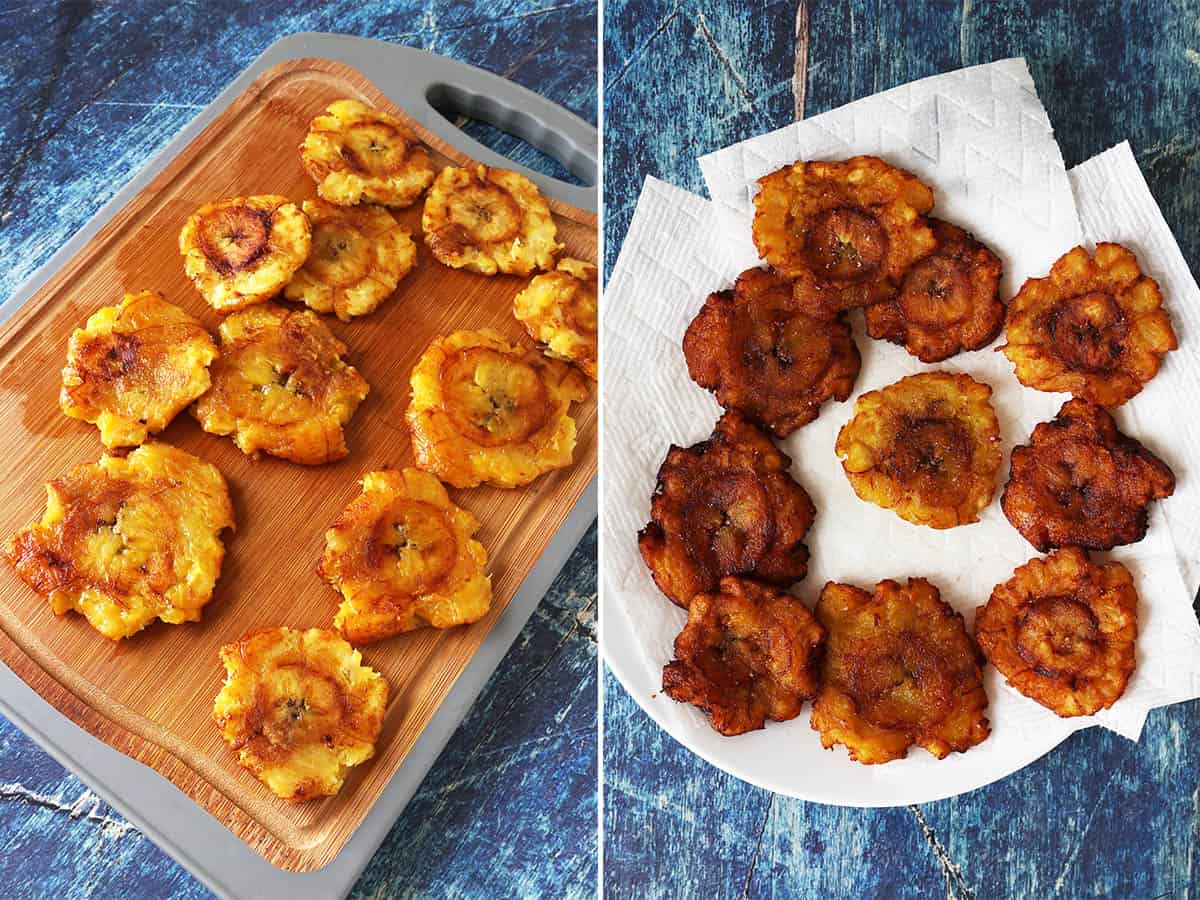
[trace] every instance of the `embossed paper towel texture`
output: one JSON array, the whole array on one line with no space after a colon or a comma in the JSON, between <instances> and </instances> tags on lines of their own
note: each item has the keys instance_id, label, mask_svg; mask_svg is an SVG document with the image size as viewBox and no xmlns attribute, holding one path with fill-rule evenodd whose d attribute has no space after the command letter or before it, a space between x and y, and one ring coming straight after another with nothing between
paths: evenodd
<instances>
[{"instance_id":1,"label":"embossed paper towel texture","mask_svg":"<svg viewBox=\"0 0 1200 900\"><path fill-rule=\"evenodd\" d=\"M1143 260L1158 260L1178 329L1197 314L1196 286L1128 148L1122 162L1117 148L1083 164L1068 178L1050 124L1024 60L1017 58L959 70L905 85L716 152L700 159L707 185L732 234L748 235L758 177L797 160L875 153L918 174L935 189L935 213L977 232L1005 261L1004 296L1011 296L1027 277L1043 276L1057 257L1084 239L1127 240ZM1176 497L1152 514L1160 525L1144 544L1176 548L1190 598L1200 577L1195 551L1200 532L1200 495L1200 487L1183 472ZM1200 370L1191 372L1176 353L1168 358L1166 370L1181 369L1177 377L1160 377L1128 407L1158 427L1133 430L1138 434L1174 437L1175 446L1192 446L1200 431L1192 422L1169 423L1171 408L1199 386ZM1006 439L1027 436L1036 422L1050 418L1067 397L1021 390L1007 363L995 355L965 369L970 374L981 373L995 389L997 406L1018 412ZM1197 693L1185 672L1175 672L1175 684L1165 684L1166 672L1142 672L1144 684L1159 684L1157 705ZM1139 733L1144 715L1132 717L1132 703L1122 711L1101 713L1100 719L1131 736ZM1013 440L1005 439L1005 470ZM965 361L980 354L967 354L950 362ZM1188 640L1197 632L1193 618Z\"/></svg>"},{"instance_id":2,"label":"embossed paper towel texture","mask_svg":"<svg viewBox=\"0 0 1200 900\"><path fill-rule=\"evenodd\" d=\"M862 154L877 155L922 177L935 191L935 214L981 233L1006 262L1003 290L1010 296L1025 278L1046 271L1057 256L1057 247L1078 244L1079 225L1062 157L1024 59L1016 58L958 70L904 85L701 157L699 162L710 194L721 215L741 241L748 239L757 179L797 160L842 158Z\"/></svg>"},{"instance_id":3,"label":"embossed paper towel texture","mask_svg":"<svg viewBox=\"0 0 1200 900\"><path fill-rule=\"evenodd\" d=\"M669 443L687 444L706 436L720 409L688 380L678 341L707 292L726 287L741 269L756 262L752 244L715 223L711 204L649 179L607 295L605 545L606 655L620 654L620 668L643 698L657 690L660 667L671 656L671 644L684 616L657 593L637 554L633 536L645 521L655 474ZM829 577L868 584L877 578L927 574L971 621L974 606L1033 552L1005 522L994 503L979 524L940 533L912 526L854 497L832 452L833 438L850 413L850 404L828 405L819 420L783 443L821 511L809 540L814 552L812 571L799 592L808 598ZM1130 736L1137 736L1148 708L1193 694L1195 675L1167 664L1181 654L1196 658L1195 627L1155 611L1161 598L1177 604L1186 593L1175 567L1160 564L1175 555L1163 529L1155 528L1143 543L1115 554L1130 563L1156 608L1144 610L1139 671L1117 710L1102 713L1098 720ZM995 385L1006 451L1038 421L1052 415L1062 398L1020 389L1003 359L988 351L960 356L943 368L965 371ZM1065 722L1000 686L993 670L988 682L996 731L986 756L1035 735L1061 735L1091 720ZM1008 244L1006 264L1033 274L1080 238L1078 220L1055 213L1021 229L1022 242ZM861 339L865 360L858 393L926 368L897 348ZM949 213L945 186L936 175L924 173L937 189L940 213L972 228L992 244L995 221L1008 219L1012 204L1020 204L1020 186L1010 186L1008 202L977 202L970 220ZM681 730L708 729L697 713L659 696L657 713ZM1064 172L1043 171L1037 183L1059 195L1071 191ZM1015 140L1053 143L1047 128L1016 130ZM1029 158L1058 160L1057 148L1028 147ZM782 726L802 740L813 740L805 722ZM1045 122L1039 106L1024 118ZM840 153L867 152L864 147L845 147Z\"/></svg>"},{"instance_id":4,"label":"embossed paper towel texture","mask_svg":"<svg viewBox=\"0 0 1200 900\"><path fill-rule=\"evenodd\" d=\"M601 618L605 654L632 690L674 734L729 769L752 758L765 771L738 773L780 790L788 790L787 772L805 770L797 761L852 767L843 754L825 755L804 716L732 742L717 737L694 708L676 704L659 692L661 669L686 616L659 594L637 552L635 535L646 521L657 468L670 443L688 444L706 436L720 411L707 393L691 384L679 346L681 335L707 292L728 285L747 262L730 255L707 202L660 182L648 180L607 296L604 545L605 616ZM928 575L971 622L973 607L1018 563L1035 554L1001 517L994 502L980 524L940 533L910 525L852 496L829 499L848 486L832 451L832 434L849 415L849 403L825 408L834 428L807 450L791 439L783 444L796 460L794 471L813 494L820 511L810 541L814 568L797 592L811 603L824 580L836 578L867 585L884 576ZM1135 738L1150 707L1182 698L1195 679L1192 661L1200 657L1194 634L1164 603L1188 604L1169 547L1156 527L1143 543L1117 555L1133 568L1144 596L1138 670L1123 701L1098 719L1121 732ZM938 796L951 777L946 767L1005 772L1007 759L1023 758L1031 745L1047 750L1072 730L1093 723L1090 719L1062 720L1003 686L994 669L987 670L993 737L971 752L937 763L921 751L870 776L873 788L856 802L878 802L880 782L899 778L900 791L928 782L928 796ZM898 350L861 339L869 364L884 351ZM862 516L895 519L884 527L864 527ZM1174 674L1188 672L1182 691ZM852 783L868 776L846 773Z\"/></svg>"},{"instance_id":5,"label":"embossed paper towel texture","mask_svg":"<svg viewBox=\"0 0 1200 900\"><path fill-rule=\"evenodd\" d=\"M1165 516L1183 571L1186 586L1193 597L1200 586L1200 474L1188 463L1196 458L1194 449L1200 446L1200 363L1200 289L1142 175L1127 141L1071 169L1070 174L1085 235L1089 242L1116 241L1135 251L1144 272L1158 281L1181 348L1167 355L1159 375L1148 383L1142 392L1114 412L1123 428L1160 454L1175 470L1177 481L1175 495L1157 506L1156 515Z\"/></svg>"}]
</instances>

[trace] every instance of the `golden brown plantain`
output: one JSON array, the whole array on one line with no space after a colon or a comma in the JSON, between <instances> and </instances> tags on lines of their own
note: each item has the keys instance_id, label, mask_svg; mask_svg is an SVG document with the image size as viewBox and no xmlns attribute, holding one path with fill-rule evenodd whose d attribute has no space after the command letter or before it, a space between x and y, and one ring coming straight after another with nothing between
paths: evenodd
<instances>
[{"instance_id":1,"label":"golden brown plantain","mask_svg":"<svg viewBox=\"0 0 1200 900\"><path fill-rule=\"evenodd\" d=\"M375 641L426 626L445 628L477 621L489 611L492 595L490 578L483 572L488 558L482 545L471 537L480 525L475 516L454 504L436 477L408 467L401 471L373 471L362 478L362 490L325 533L325 552L318 571L344 597L333 624L342 635L356 644Z\"/></svg>"},{"instance_id":2,"label":"golden brown plantain","mask_svg":"<svg viewBox=\"0 0 1200 900\"><path fill-rule=\"evenodd\" d=\"M879 581L872 594L853 586L831 582L822 589L815 615L828 633L820 690L812 709L811 723L827 749L844 743L852 759L864 764L884 763L906 757L910 745L917 744L940 760L953 751L964 752L986 739L991 731L985 713L988 701L982 682L982 655L967 633L961 616L942 600L937 588L924 578L913 578L904 587L892 580Z\"/></svg>"},{"instance_id":3,"label":"golden brown plantain","mask_svg":"<svg viewBox=\"0 0 1200 900\"><path fill-rule=\"evenodd\" d=\"M342 358L347 349L311 310L289 311L273 304L264 304L239 312L223 320L219 328L221 354L211 367L212 387L191 409L204 430L216 435L233 435L236 444L245 454L256 457L260 452L312 466L343 458L348 453L343 428L369 391L366 381Z\"/></svg>"},{"instance_id":4,"label":"golden brown plantain","mask_svg":"<svg viewBox=\"0 0 1200 900\"><path fill-rule=\"evenodd\" d=\"M70 339L59 401L64 414L97 425L102 443L109 448L136 446L164 429L179 412L208 389L210 382L208 367L218 352L203 324L153 291L126 295L119 305L104 307L89 317L84 327L74 331Z\"/></svg>"},{"instance_id":5,"label":"golden brown plantain","mask_svg":"<svg viewBox=\"0 0 1200 900\"><path fill-rule=\"evenodd\" d=\"M577 259L565 258L559 261L555 271L538 275L514 298L514 314L534 340L544 347L549 356L573 363L594 381L598 379L598 330L597 271L594 265Z\"/></svg>"},{"instance_id":6,"label":"golden brown plantain","mask_svg":"<svg viewBox=\"0 0 1200 900\"><path fill-rule=\"evenodd\" d=\"M1001 461L998 422L990 402L991 388L963 374L931 372L906 377L882 389L862 394L855 403L855 415L840 431L835 448L855 492L862 499L891 510L907 521L940 529L975 522L994 494L996 473Z\"/></svg>"},{"instance_id":7,"label":"golden brown plantain","mask_svg":"<svg viewBox=\"0 0 1200 900\"><path fill-rule=\"evenodd\" d=\"M409 231L401 226L386 207L374 205L343 207L320 200L305 200L304 211L312 225L312 250L306 262L295 274L285 288L284 295L288 300L300 301L319 313L334 313L342 322L371 313L393 294L400 280L415 268L417 252Z\"/></svg>"},{"instance_id":8,"label":"golden brown plantain","mask_svg":"<svg viewBox=\"0 0 1200 900\"><path fill-rule=\"evenodd\" d=\"M214 702L213 717L227 745L238 754L238 761L276 795L293 803L339 793L349 769L371 759L382 725L388 694L387 683L377 672L362 664L360 653L334 632L322 629L295 630L283 627L258 631L221 647L220 658L226 670L226 680Z\"/></svg>"},{"instance_id":9,"label":"golden brown plantain","mask_svg":"<svg viewBox=\"0 0 1200 900\"><path fill-rule=\"evenodd\" d=\"M434 180L434 167L428 151L408 127L393 117L356 100L342 99L329 104L324 114L313 119L300 149L301 163L317 185L317 192L322 199L343 206L371 203L398 208L411 206Z\"/></svg>"},{"instance_id":10,"label":"golden brown plantain","mask_svg":"<svg viewBox=\"0 0 1200 900\"><path fill-rule=\"evenodd\" d=\"M479 165L474 168L446 167L439 173L426 199L422 219L425 243L436 258L447 266L466 269L490 276L498 273L528 275L537 270L551 271L562 245L556 241L557 229L546 202L534 183L516 172Z\"/></svg>"},{"instance_id":11,"label":"golden brown plantain","mask_svg":"<svg viewBox=\"0 0 1200 900\"><path fill-rule=\"evenodd\" d=\"M921 216L933 207L933 192L914 175L871 156L859 156L843 161L796 162L758 180L760 190L754 199L756 210L752 234L760 256L781 274L794 282L795 299L805 313L827 319L844 310L877 302L892 295L910 266L935 249L934 234Z\"/></svg>"},{"instance_id":12,"label":"golden brown plantain","mask_svg":"<svg viewBox=\"0 0 1200 900\"><path fill-rule=\"evenodd\" d=\"M916 262L905 275L895 296L867 307L865 313L868 335L904 345L909 353L928 363L942 361L964 350L975 350L986 346L997 336L1004 322L1005 306L997 297L1002 268L999 258L970 234L947 222L929 219L937 244L933 252Z\"/></svg>"},{"instance_id":13,"label":"golden brown plantain","mask_svg":"<svg viewBox=\"0 0 1200 900\"><path fill-rule=\"evenodd\" d=\"M1073 249L1056 261L1047 277L1027 280L1008 306L1005 344L1000 348L1013 363L1017 379L1026 386L1045 391L1064 392L1106 407L1119 406L1138 393L1158 371L1163 355L1179 346L1156 281L1142 274L1134 254L1117 243L1099 243L1092 257L1082 246Z\"/></svg>"},{"instance_id":14,"label":"golden brown plantain","mask_svg":"<svg viewBox=\"0 0 1200 900\"><path fill-rule=\"evenodd\" d=\"M1171 469L1137 441L1122 434L1106 409L1075 398L1065 403L1053 421L1037 425L1030 444L1012 450L1010 478L1000 501L1006 516L1016 529L1041 552L1064 546L1078 546L1092 550L1104 550L1143 539L1148 528L1149 503L1172 495L1176 483Z\"/></svg>"},{"instance_id":15,"label":"golden brown plantain","mask_svg":"<svg viewBox=\"0 0 1200 900\"><path fill-rule=\"evenodd\" d=\"M571 403L587 397L587 381L577 369L532 349L511 344L495 331L458 331L430 343L411 374L412 395L406 417L411 430L416 464L454 487L471 487L484 483L509 489L526 484L545 472L571 464L576 436L575 423L568 413Z\"/></svg>"},{"instance_id":16,"label":"golden brown plantain","mask_svg":"<svg viewBox=\"0 0 1200 900\"><path fill-rule=\"evenodd\" d=\"M1111 706L1123 693L1135 666L1138 597L1129 572L1120 562L1092 563L1083 549L1072 547L1055 551L1043 559L1036 558L1017 568L1009 581L997 586L976 613L975 634L983 653L1015 689L1063 717L1089 715Z\"/></svg>"},{"instance_id":17,"label":"golden brown plantain","mask_svg":"<svg viewBox=\"0 0 1200 900\"><path fill-rule=\"evenodd\" d=\"M210 601L224 556L221 531L234 528L233 512L225 480L214 466L169 445L153 442L144 444L124 457L104 455L97 463L80 465L46 485L47 506L41 519L11 537L4 552L22 579L34 590L48 599L56 615L76 610L100 633L115 640L134 635L156 619L175 624L200 620L202 608Z\"/></svg>"},{"instance_id":18,"label":"golden brown plantain","mask_svg":"<svg viewBox=\"0 0 1200 900\"><path fill-rule=\"evenodd\" d=\"M806 490L789 475L791 460L774 446L767 434L734 410L723 415L709 439L687 448L672 446L659 470L656 488L651 500L651 520L638 535L639 549L659 589L676 604L687 609L695 594L716 590L721 579L729 575L745 576L783 589L806 576L809 552L802 540L815 519L815 508Z\"/></svg>"},{"instance_id":19,"label":"golden brown plantain","mask_svg":"<svg viewBox=\"0 0 1200 900\"><path fill-rule=\"evenodd\" d=\"M311 246L311 227L301 208L279 194L234 198L204 205L187 220L180 234L179 243L187 274L206 301L219 312L226 313L266 301L280 292L308 257Z\"/></svg>"},{"instance_id":20,"label":"golden brown plantain","mask_svg":"<svg viewBox=\"0 0 1200 900\"><path fill-rule=\"evenodd\" d=\"M828 319L812 318L795 307L790 283L773 272L755 268L740 274L733 290L711 294L686 331L682 344L690 375L697 384L714 392L719 403L726 409L737 409L781 438L815 419L823 403L829 399L844 400L851 394L862 361L844 313Z\"/></svg>"},{"instance_id":21,"label":"golden brown plantain","mask_svg":"<svg viewBox=\"0 0 1200 900\"><path fill-rule=\"evenodd\" d=\"M762 728L766 720L783 721L797 717L805 700L816 696L824 630L798 598L746 579L727 577L720 581L719 592L697 594L691 600L687 623L674 642L675 658L663 670L663 690L675 700L696 705L707 714L714 729L727 736Z\"/></svg>"}]
</instances>

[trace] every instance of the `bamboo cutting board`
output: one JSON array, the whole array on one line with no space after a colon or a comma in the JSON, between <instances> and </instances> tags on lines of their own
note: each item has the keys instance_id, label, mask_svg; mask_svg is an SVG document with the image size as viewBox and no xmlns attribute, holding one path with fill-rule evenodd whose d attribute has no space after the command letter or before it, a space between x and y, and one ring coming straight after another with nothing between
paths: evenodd
<instances>
[{"instance_id":1,"label":"bamboo cutting board","mask_svg":"<svg viewBox=\"0 0 1200 900\"><path fill-rule=\"evenodd\" d=\"M0 568L0 659L68 717L104 741L162 773L267 860L290 871L309 871L329 864L361 822L595 473L597 456L595 396L571 409L580 430L574 464L511 492L487 487L452 491L452 498L479 516L494 589L493 609L481 623L444 631L423 630L362 648L365 662L382 673L390 687L389 705L374 759L352 771L338 797L296 805L281 802L238 764L211 720L212 701L225 676L216 652L221 645L259 627L330 627L339 596L315 574L325 529L358 490L357 480L368 470L412 465L411 439L403 419L411 367L431 339L456 329L492 327L514 340L527 340L510 307L527 278L483 276L446 268L420 245L420 203L397 214L419 243L418 266L376 313L347 325L328 316L327 324L350 348L348 359L371 384L371 392L346 428L349 457L313 469L270 458L248 460L229 439L205 434L185 412L159 438L213 462L229 482L237 519L217 588L201 622L178 626L156 624L120 644L106 640L72 612L61 619L5 565ZM432 149L438 167L470 160L408 117L357 71L340 63L311 59L286 62L264 73L38 291L0 332L0 455L7 462L0 492L0 540L42 514L45 481L103 453L95 427L63 417L56 402L68 336L97 308L117 302L125 291L156 290L202 319L214 333L218 318L187 280L177 245L178 232L189 214L206 201L237 195L279 193L299 201L316 193L296 154L308 124L332 100L348 96L379 107L408 123ZM597 246L596 216L548 198L566 254L595 262Z\"/></svg>"}]
</instances>

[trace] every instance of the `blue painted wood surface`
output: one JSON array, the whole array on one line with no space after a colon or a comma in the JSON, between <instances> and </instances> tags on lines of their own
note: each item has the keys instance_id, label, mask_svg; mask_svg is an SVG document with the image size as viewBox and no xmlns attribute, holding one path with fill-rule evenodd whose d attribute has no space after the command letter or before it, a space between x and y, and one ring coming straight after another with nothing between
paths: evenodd
<instances>
[{"instance_id":1,"label":"blue painted wood surface","mask_svg":"<svg viewBox=\"0 0 1200 900\"><path fill-rule=\"evenodd\" d=\"M253 3L69 2L50 4L5 0L0 6L0 207L0 300L4 299L189 120L276 38L300 31L338 31L418 46L497 72L555 100L589 121L596 122L596 14L593 2L544 3L520 0L472 4L443 0L399 0L390 4L259 0ZM354 897L592 896L596 876L595 529L574 554L359 882ZM193 898L209 896L205 889L6 721L0 719L0 897ZM466 122L467 132L518 162L561 176L562 167L521 143L481 123Z\"/></svg>"},{"instance_id":2,"label":"blue painted wood surface","mask_svg":"<svg viewBox=\"0 0 1200 900\"><path fill-rule=\"evenodd\" d=\"M949 801L893 810L847 810L798 802L745 785L690 754L652 723L609 673L605 679L605 881L610 898L711 897L1187 898L1200 893L1200 702L1153 711L1139 745L1098 728L1077 734L1037 763L995 785ZM918 77L1014 55L1025 55L1070 166L1128 137L1194 272L1200 259L1200 5L1195 2L982 2L892 3L867 0L809 0L804 110L809 116ZM605 7L606 266L612 268L646 173L704 194L696 156L793 120L797 2L610 0Z\"/></svg>"}]
</instances>

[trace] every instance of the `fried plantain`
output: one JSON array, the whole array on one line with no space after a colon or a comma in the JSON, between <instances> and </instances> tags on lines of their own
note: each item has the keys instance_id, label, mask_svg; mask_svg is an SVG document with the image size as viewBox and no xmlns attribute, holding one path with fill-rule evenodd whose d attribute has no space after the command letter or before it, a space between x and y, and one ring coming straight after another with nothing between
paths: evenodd
<instances>
[{"instance_id":1,"label":"fried plantain","mask_svg":"<svg viewBox=\"0 0 1200 900\"><path fill-rule=\"evenodd\" d=\"M991 388L963 374L931 372L906 377L882 389L862 394L855 403L855 415L840 431L835 447L847 476L859 498L889 509L908 522L943 529L978 521L978 513L990 503L1001 458L998 421L990 402Z\"/></svg>"},{"instance_id":2,"label":"fried plantain","mask_svg":"<svg viewBox=\"0 0 1200 900\"><path fill-rule=\"evenodd\" d=\"M1074 248L1055 262L1046 278L1027 280L1009 306L1006 325L1006 343L1000 348L1014 365L1017 379L1026 386L1045 391L1066 392L1106 407L1119 406L1138 393L1158 371L1164 354L1179 347L1156 280L1143 275L1133 253L1117 243L1100 243L1091 257L1083 247Z\"/></svg>"},{"instance_id":3,"label":"fried plantain","mask_svg":"<svg viewBox=\"0 0 1200 900\"><path fill-rule=\"evenodd\" d=\"M931 218L930 222L937 245L933 252L916 262L905 275L895 296L866 307L865 314L868 335L904 345L908 352L927 363L942 361L964 350L975 350L986 346L997 336L1004 322L1005 306L997 297L1002 268L999 258L971 234L949 223Z\"/></svg>"},{"instance_id":4,"label":"fried plantain","mask_svg":"<svg viewBox=\"0 0 1200 900\"><path fill-rule=\"evenodd\" d=\"M1112 705L1123 693L1135 666L1138 597L1129 571L1119 562L1092 563L1083 549L1071 547L1058 550L1043 559L1036 558L1017 568L1012 578L994 589L987 603L976 610L975 635L986 657L1016 690L1063 717L1093 714Z\"/></svg>"},{"instance_id":5,"label":"fried plantain","mask_svg":"<svg viewBox=\"0 0 1200 900\"><path fill-rule=\"evenodd\" d=\"M651 506L651 519L638 536L640 551L659 589L675 604L687 609L694 595L715 590L722 578L733 575L744 576L784 589L806 575L809 552L803 540L815 517L815 508L806 490L789 475L790 458L777 449L767 434L734 409L722 415L709 439L687 448L672 446L660 468Z\"/></svg>"},{"instance_id":6,"label":"fried plantain","mask_svg":"<svg viewBox=\"0 0 1200 900\"><path fill-rule=\"evenodd\" d=\"M845 161L796 162L758 180L760 190L754 199L753 239L761 258L794 283L795 300L808 315L829 318L846 309L879 301L893 294L908 268L935 249L935 236L922 216L933 207L933 192L914 175L872 156L858 156Z\"/></svg>"},{"instance_id":7,"label":"fried plantain","mask_svg":"<svg viewBox=\"0 0 1200 900\"><path fill-rule=\"evenodd\" d=\"M317 572L344 596L333 623L336 630L355 644L371 642L427 626L446 628L477 621L489 611L492 595L490 578L483 572L488 558L482 545L471 537L480 524L473 514L455 505L436 477L408 467L401 471L369 472L362 480L362 490L325 533L325 552Z\"/></svg>"},{"instance_id":8,"label":"fried plantain","mask_svg":"<svg viewBox=\"0 0 1200 900\"><path fill-rule=\"evenodd\" d=\"M831 582L822 589L815 616L828 632L821 687L812 709L811 726L820 733L822 745L828 749L839 743L845 745L852 759L864 764L884 763L905 757L914 743L941 760L953 751L964 752L986 739L991 731L985 712L988 701L982 682L983 656L966 631L962 617L940 598L939 590L924 578L912 578L904 587L892 580L879 581L872 594L853 586Z\"/></svg>"},{"instance_id":9,"label":"fried plantain","mask_svg":"<svg viewBox=\"0 0 1200 900\"><path fill-rule=\"evenodd\" d=\"M676 701L698 705L708 716L713 728L728 737L764 727L765 720L784 721L797 717L805 700L817 695L819 662L825 632L801 601L795 597L745 579L730 577L721 580L718 592L698 594L692 598L687 623L674 642L675 657L663 670L663 690Z\"/></svg>"},{"instance_id":10,"label":"fried plantain","mask_svg":"<svg viewBox=\"0 0 1200 900\"><path fill-rule=\"evenodd\" d=\"M575 422L568 413L570 404L587 397L587 381L577 369L532 349L513 345L493 330L458 331L430 343L411 374L412 396L406 416L411 431L416 464L454 487L470 487L485 483L506 489L527 484L545 472L571 464L576 438Z\"/></svg>"},{"instance_id":11,"label":"fried plantain","mask_svg":"<svg viewBox=\"0 0 1200 900\"><path fill-rule=\"evenodd\" d=\"M846 400L860 371L861 357L843 312L829 319L816 319L795 308L790 283L776 273L756 268L742 272L732 290L711 294L688 328L682 342L690 376L700 386L713 391L722 407L737 409L781 438L815 419L826 399Z\"/></svg>"},{"instance_id":12,"label":"fried plantain","mask_svg":"<svg viewBox=\"0 0 1200 900\"><path fill-rule=\"evenodd\" d=\"M557 229L545 199L530 180L516 172L480 165L474 168L446 167L439 173L425 201L422 219L425 243L436 258L447 266L467 269L485 275L505 274L528 275L537 270L551 271L562 245L556 241Z\"/></svg>"},{"instance_id":13,"label":"fried plantain","mask_svg":"<svg viewBox=\"0 0 1200 900\"><path fill-rule=\"evenodd\" d=\"M597 381L598 337L597 269L594 265L577 259L565 258L559 261L555 271L535 276L526 288L517 295L514 301L514 314L534 340L544 347L547 355L573 363L593 380Z\"/></svg>"},{"instance_id":14,"label":"fried plantain","mask_svg":"<svg viewBox=\"0 0 1200 900\"><path fill-rule=\"evenodd\" d=\"M291 311L266 303L229 316L219 324L220 355L211 368L213 386L191 409L205 431L219 435L232 435L240 450L256 458L260 451L298 463L316 465L342 458L348 454L343 428L369 391L368 383L342 358L347 349L311 310Z\"/></svg>"},{"instance_id":15,"label":"fried plantain","mask_svg":"<svg viewBox=\"0 0 1200 900\"><path fill-rule=\"evenodd\" d=\"M97 425L102 443L109 448L134 446L145 442L150 434L162 431L182 409L206 391L210 384L209 365L217 354L216 346L200 322L153 291L126 295L119 305L100 308L70 338L59 401L62 411L68 416Z\"/></svg>"},{"instance_id":16,"label":"fried plantain","mask_svg":"<svg viewBox=\"0 0 1200 900\"><path fill-rule=\"evenodd\" d=\"M371 203L398 208L411 206L434 181L434 166L427 149L410 129L393 117L356 100L342 99L329 104L324 114L313 119L299 151L303 167L316 184L319 196L326 201L342 206Z\"/></svg>"},{"instance_id":17,"label":"fried plantain","mask_svg":"<svg viewBox=\"0 0 1200 900\"><path fill-rule=\"evenodd\" d=\"M187 274L206 301L219 312L225 313L268 300L281 291L309 256L311 245L311 227L301 208L279 194L235 198L206 204L189 217L180 234L179 242Z\"/></svg>"},{"instance_id":18,"label":"fried plantain","mask_svg":"<svg viewBox=\"0 0 1200 900\"><path fill-rule=\"evenodd\" d=\"M1065 403L1054 420L1036 425L1030 444L1013 448L1009 480L1000 501L1009 522L1041 553L1056 547L1075 546L1102 551L1141 540L1147 532L1149 503L1172 495L1176 481L1170 468L1137 441L1121 433L1107 410L1086 401L1073 399Z\"/></svg>"},{"instance_id":19,"label":"fried plantain","mask_svg":"<svg viewBox=\"0 0 1200 900\"><path fill-rule=\"evenodd\" d=\"M204 606L210 601L224 556L221 531L234 528L233 512L225 480L214 466L169 445L152 442L140 446L124 457L104 455L97 463L80 465L46 485L47 503L42 518L11 537L4 552L22 579L34 590L47 598L57 616L74 609L105 637L116 640L134 635L156 619L173 624L199 620Z\"/></svg>"},{"instance_id":20,"label":"fried plantain","mask_svg":"<svg viewBox=\"0 0 1200 900\"><path fill-rule=\"evenodd\" d=\"M417 251L409 231L401 226L388 209L382 206L365 204L355 207L343 207L321 200L305 200L303 209L312 226L312 250L306 262L295 274L283 290L286 299L301 302L319 313L335 313L342 322L371 313L394 292L400 280L415 268Z\"/></svg>"},{"instance_id":21,"label":"fried plantain","mask_svg":"<svg viewBox=\"0 0 1200 900\"><path fill-rule=\"evenodd\" d=\"M221 647L220 658L226 670L226 681L214 701L213 717L227 745L238 754L238 762L278 796L293 803L339 793L349 769L371 759L382 726L389 689L382 676L362 663L360 653L334 632L322 629L295 630L282 627L258 631Z\"/></svg>"}]
</instances>

